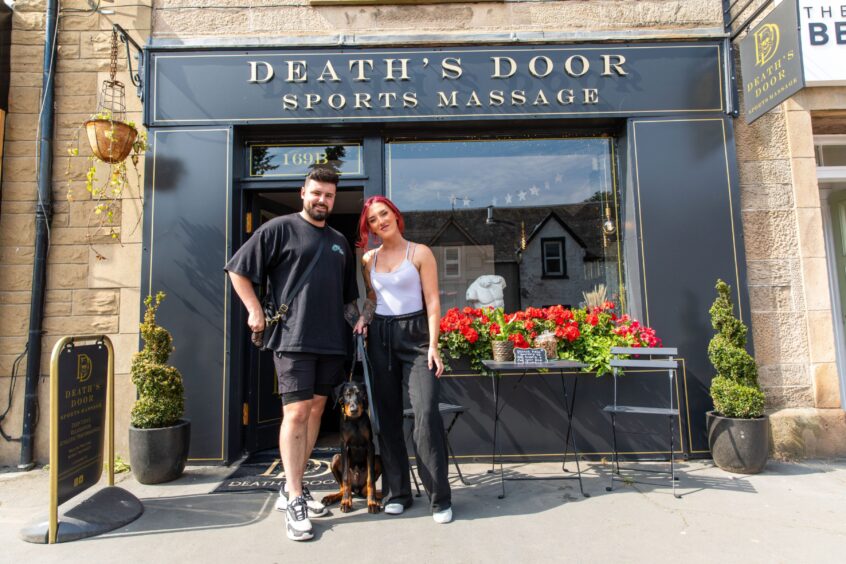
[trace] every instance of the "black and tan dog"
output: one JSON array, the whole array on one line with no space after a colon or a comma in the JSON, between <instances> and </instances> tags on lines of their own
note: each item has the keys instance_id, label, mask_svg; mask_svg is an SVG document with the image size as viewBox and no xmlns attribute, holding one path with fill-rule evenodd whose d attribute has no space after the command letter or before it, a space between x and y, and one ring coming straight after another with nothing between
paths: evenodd
<instances>
[{"instance_id":1,"label":"black and tan dog","mask_svg":"<svg viewBox=\"0 0 846 564\"><path fill-rule=\"evenodd\" d=\"M375 485L382 472L380 457L375 452L371 423L367 411L367 395L364 385L352 381L343 383L338 394L342 413L340 428L341 453L334 456L331 465L331 470L340 487L340 492L326 496L320 501L327 506L341 500L340 510L345 513L352 510L352 499L353 493L366 498L369 513L380 513L381 493L377 492Z\"/></svg>"}]
</instances>

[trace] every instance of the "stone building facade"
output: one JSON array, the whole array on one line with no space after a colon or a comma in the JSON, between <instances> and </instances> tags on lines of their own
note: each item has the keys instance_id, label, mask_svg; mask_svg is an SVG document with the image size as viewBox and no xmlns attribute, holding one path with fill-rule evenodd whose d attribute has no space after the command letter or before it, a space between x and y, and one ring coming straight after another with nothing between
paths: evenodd
<instances>
[{"instance_id":1,"label":"stone building facade","mask_svg":"<svg viewBox=\"0 0 846 564\"><path fill-rule=\"evenodd\" d=\"M80 124L95 110L99 86L108 73L110 29L117 22L140 44L167 42L202 46L271 45L338 45L354 40L357 45L455 44L485 35L491 41L554 42L652 40L679 40L722 36L724 3L718 0L589 0L412 3L288 0L271 0L245 3L228 0L160 0L103 4L111 13L84 13L89 3L79 0L63 0L58 34L53 179L53 217L50 232L41 378L38 386L42 417L36 433L36 460L46 462L49 354L57 339L68 334L108 333L117 352L117 452L127 456L125 428L135 392L129 380L130 355L137 350L142 268L141 186L133 186L122 202L118 241L103 237L88 245L88 225L93 206L84 189L88 150L78 132ZM775 455L791 457L843 455L846 451L846 419L837 364L833 313L819 189L816 179L813 136L819 126L845 129L846 87L806 89L750 126L739 117L735 123L752 335L772 424ZM14 7L10 104L6 123L0 222L0 406L6 403L15 361L26 346L31 284L36 193L36 143L45 23L45 0L17 0ZM24 389L21 369L3 428L7 435L20 435ZM121 50L119 79L126 83L129 118L141 123L141 107L126 71L126 58ZM0 464L15 464L19 455L19 443L1 440ZM80 149L80 156L67 157L67 144Z\"/></svg>"}]
</instances>

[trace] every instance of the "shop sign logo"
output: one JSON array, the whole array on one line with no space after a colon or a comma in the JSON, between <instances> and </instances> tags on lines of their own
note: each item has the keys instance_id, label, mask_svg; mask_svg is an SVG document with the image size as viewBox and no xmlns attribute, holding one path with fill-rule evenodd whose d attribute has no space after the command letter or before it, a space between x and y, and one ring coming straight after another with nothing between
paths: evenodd
<instances>
[{"instance_id":1,"label":"shop sign logo","mask_svg":"<svg viewBox=\"0 0 846 564\"><path fill-rule=\"evenodd\" d=\"M93 370L93 364L89 356L85 354L80 354L77 358L77 371L76 378L78 382L83 383L87 381L91 377Z\"/></svg>"},{"instance_id":2,"label":"shop sign logo","mask_svg":"<svg viewBox=\"0 0 846 564\"><path fill-rule=\"evenodd\" d=\"M780 39L780 30L777 24L770 23L764 25L758 30L754 32L754 36L756 57L756 66L762 66L769 62L775 55L778 50Z\"/></svg>"}]
</instances>

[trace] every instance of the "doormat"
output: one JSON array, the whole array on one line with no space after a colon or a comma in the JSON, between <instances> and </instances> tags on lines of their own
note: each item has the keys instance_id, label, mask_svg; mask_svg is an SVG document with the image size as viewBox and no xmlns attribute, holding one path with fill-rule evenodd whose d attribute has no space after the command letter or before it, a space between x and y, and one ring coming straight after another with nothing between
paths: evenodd
<instances>
[{"instance_id":1,"label":"doormat","mask_svg":"<svg viewBox=\"0 0 846 564\"><path fill-rule=\"evenodd\" d=\"M232 474L221 482L212 493L238 492L249 491L267 491L278 492L285 482L285 473L280 460L278 450L271 450L252 454L234 470ZM337 485L330 467L332 457L339 452L339 448L315 448L307 464L302 485L317 489L331 488Z\"/></svg>"}]
</instances>

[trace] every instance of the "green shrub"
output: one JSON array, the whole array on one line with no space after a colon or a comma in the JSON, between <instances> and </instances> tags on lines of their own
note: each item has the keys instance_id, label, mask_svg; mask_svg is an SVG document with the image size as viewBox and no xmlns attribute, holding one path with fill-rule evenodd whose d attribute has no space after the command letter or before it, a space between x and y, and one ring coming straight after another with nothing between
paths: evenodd
<instances>
[{"instance_id":1,"label":"green shrub","mask_svg":"<svg viewBox=\"0 0 846 564\"><path fill-rule=\"evenodd\" d=\"M746 350L747 327L734 316L730 294L731 288L723 280L718 280L716 285L717 297L709 311L713 327L717 332L708 345L708 356L717 373L712 382L710 390L715 410L722 416L736 418L755 418L763 415L764 407L764 395L759 386L756 362Z\"/></svg>"},{"instance_id":2,"label":"green shrub","mask_svg":"<svg viewBox=\"0 0 846 564\"><path fill-rule=\"evenodd\" d=\"M154 299L149 295L145 300L146 309L143 322L140 326L141 335L144 341L144 348L134 355L131 366L131 379L137 389L138 397L131 411L131 423L134 427L144 429L167 427L176 424L184 414L184 389L181 375L177 369L166 364L172 349L172 337L168 331L156 324L156 311L166 295L160 291Z\"/></svg>"},{"instance_id":3,"label":"green shrub","mask_svg":"<svg viewBox=\"0 0 846 564\"><path fill-rule=\"evenodd\" d=\"M716 411L727 417L740 418L757 418L763 414L764 404L764 396L760 389L739 383L722 376L717 376L712 381L710 391Z\"/></svg>"}]
</instances>

